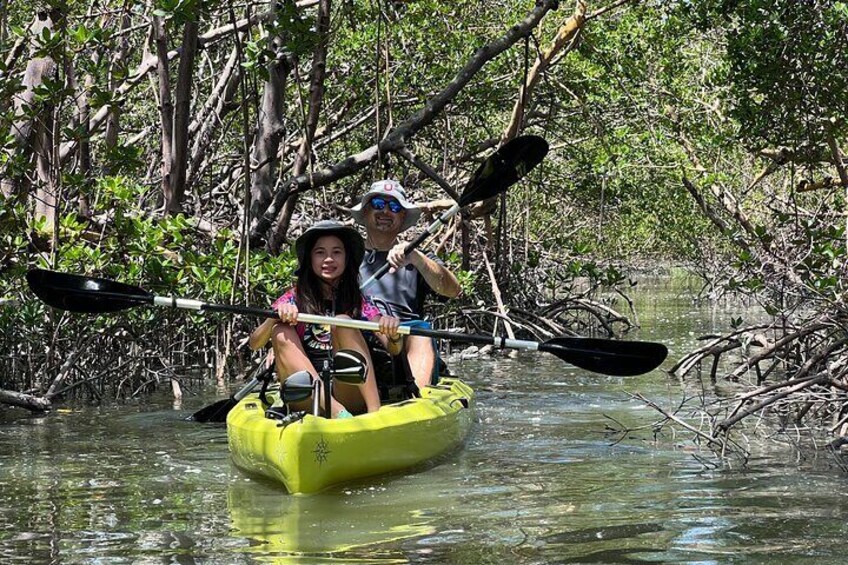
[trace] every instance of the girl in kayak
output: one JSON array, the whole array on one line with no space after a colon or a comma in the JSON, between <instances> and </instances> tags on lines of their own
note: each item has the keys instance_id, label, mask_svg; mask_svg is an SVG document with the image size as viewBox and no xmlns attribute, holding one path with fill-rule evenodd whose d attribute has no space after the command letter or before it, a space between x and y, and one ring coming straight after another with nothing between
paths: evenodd
<instances>
[{"instance_id":1,"label":"girl in kayak","mask_svg":"<svg viewBox=\"0 0 848 565\"><path fill-rule=\"evenodd\" d=\"M361 385L334 382L331 409L333 417L349 417L351 413L372 412L380 408L379 394L369 352L362 334L359 330L334 326L319 326L297 322L298 312L343 318L372 320L380 324L380 333L387 335L390 346L399 351L401 346L398 318L382 315L359 290L359 267L364 255L364 241L355 229L334 221L321 221L309 228L296 240L295 248L298 261L296 285L277 299L272 306L280 317L267 319L249 336L250 349L258 350L271 340L273 348L277 374L281 377L305 370L318 379L318 370L334 351L345 349L357 351L367 360L368 369L366 381Z\"/></svg>"}]
</instances>

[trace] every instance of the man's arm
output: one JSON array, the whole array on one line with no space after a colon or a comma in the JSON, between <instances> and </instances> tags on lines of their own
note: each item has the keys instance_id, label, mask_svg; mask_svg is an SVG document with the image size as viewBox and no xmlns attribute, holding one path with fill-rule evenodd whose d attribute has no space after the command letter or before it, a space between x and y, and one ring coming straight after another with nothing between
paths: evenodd
<instances>
[{"instance_id":1,"label":"man's arm","mask_svg":"<svg viewBox=\"0 0 848 565\"><path fill-rule=\"evenodd\" d=\"M437 294L450 298L454 298L460 295L461 289L459 282L455 275L445 266L439 263L417 250L413 250L407 258L409 262L419 271L426 282Z\"/></svg>"}]
</instances>

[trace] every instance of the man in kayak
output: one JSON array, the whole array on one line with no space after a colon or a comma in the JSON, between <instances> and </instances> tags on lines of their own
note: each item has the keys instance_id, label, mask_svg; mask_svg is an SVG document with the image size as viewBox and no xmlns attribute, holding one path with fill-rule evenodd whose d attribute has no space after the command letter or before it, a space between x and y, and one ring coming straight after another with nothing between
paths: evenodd
<instances>
[{"instance_id":1,"label":"man in kayak","mask_svg":"<svg viewBox=\"0 0 848 565\"><path fill-rule=\"evenodd\" d=\"M426 254L416 249L408 255L403 254L405 245L399 239L399 234L416 224L421 214L420 209L407 200L404 188L395 180L381 180L374 183L351 210L352 217L366 228L366 252L360 268L361 281L366 281L387 262L391 267L388 273L365 290L379 310L385 315L399 318L403 325L429 328L431 324L423 319L424 301L431 292L449 298L457 297L462 289L456 277L433 253ZM411 373L418 388L435 383L438 378L437 355L433 340L422 336L407 336L403 341L403 352L408 360Z\"/></svg>"}]
</instances>

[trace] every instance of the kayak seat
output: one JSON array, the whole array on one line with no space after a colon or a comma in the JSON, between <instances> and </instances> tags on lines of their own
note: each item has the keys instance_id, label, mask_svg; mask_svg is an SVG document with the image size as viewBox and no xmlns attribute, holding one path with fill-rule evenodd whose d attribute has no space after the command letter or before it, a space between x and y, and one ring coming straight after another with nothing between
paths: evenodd
<instances>
[{"instance_id":1,"label":"kayak seat","mask_svg":"<svg viewBox=\"0 0 848 565\"><path fill-rule=\"evenodd\" d=\"M373 343L369 340L369 347L378 387L381 403L390 403L421 396L412 378L404 355L396 357L391 356L378 342Z\"/></svg>"},{"instance_id":2,"label":"kayak seat","mask_svg":"<svg viewBox=\"0 0 848 565\"><path fill-rule=\"evenodd\" d=\"M420 397L420 393L412 375L408 360L405 353L393 357L370 332L366 338L374 367L381 403L390 403ZM453 376L448 367L441 357L437 356L437 362L438 376ZM434 377L434 385L438 383L438 378Z\"/></svg>"}]
</instances>

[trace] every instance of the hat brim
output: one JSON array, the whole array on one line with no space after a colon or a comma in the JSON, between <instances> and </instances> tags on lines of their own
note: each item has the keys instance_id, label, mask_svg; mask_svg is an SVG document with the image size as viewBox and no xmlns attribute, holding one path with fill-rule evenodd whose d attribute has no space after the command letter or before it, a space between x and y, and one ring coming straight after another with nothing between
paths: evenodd
<instances>
[{"instance_id":1,"label":"hat brim","mask_svg":"<svg viewBox=\"0 0 848 565\"><path fill-rule=\"evenodd\" d=\"M340 238L351 256L347 260L351 261L358 267L362 262L365 252L365 246L363 238L355 228L334 222L324 225L320 222L306 230L295 240L295 250L299 265L296 271L298 275L305 264L307 250L311 248L319 237L333 235Z\"/></svg>"}]
</instances>

